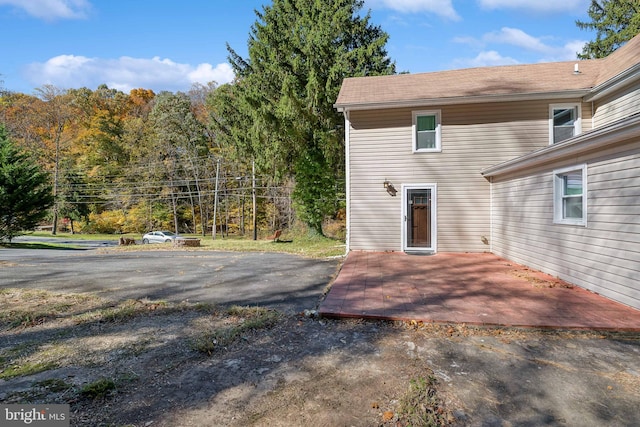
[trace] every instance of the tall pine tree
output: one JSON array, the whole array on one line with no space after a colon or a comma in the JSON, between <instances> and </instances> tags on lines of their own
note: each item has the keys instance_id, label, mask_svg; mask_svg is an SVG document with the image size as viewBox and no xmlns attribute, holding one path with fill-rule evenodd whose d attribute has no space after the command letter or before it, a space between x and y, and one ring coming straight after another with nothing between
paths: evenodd
<instances>
[{"instance_id":1,"label":"tall pine tree","mask_svg":"<svg viewBox=\"0 0 640 427\"><path fill-rule=\"evenodd\" d=\"M577 55L581 59L589 59L604 58L640 32L640 2L636 0L592 0L588 12L591 22L576 21L576 25L583 30L596 30L596 39L586 44L583 49L582 53Z\"/></svg>"},{"instance_id":2,"label":"tall pine tree","mask_svg":"<svg viewBox=\"0 0 640 427\"><path fill-rule=\"evenodd\" d=\"M11 241L16 236L27 230L31 230L47 215L47 211L53 204L53 197L52 188L49 182L49 175L41 170L33 160L24 152L18 149L9 139L3 126L0 126L0 241L5 240Z\"/></svg>"},{"instance_id":3,"label":"tall pine tree","mask_svg":"<svg viewBox=\"0 0 640 427\"><path fill-rule=\"evenodd\" d=\"M359 13L365 3L361 0L274 0L273 4L256 13L258 21L252 26L248 43L248 58L241 58L229 45L230 60L238 78L234 92L235 108L242 119L236 124L226 122L227 134L235 136L238 144L250 147L247 151L264 170L274 170L295 176L296 189L293 195L299 217L308 225L311 231L322 235L322 220L337 209L338 194L344 190L344 119L333 107L344 77L395 74L395 64L390 61L385 48L389 36L379 28L370 24L370 13L362 17ZM243 127L234 132L228 130L229 126ZM246 125L247 116L251 122Z\"/></svg>"}]
</instances>

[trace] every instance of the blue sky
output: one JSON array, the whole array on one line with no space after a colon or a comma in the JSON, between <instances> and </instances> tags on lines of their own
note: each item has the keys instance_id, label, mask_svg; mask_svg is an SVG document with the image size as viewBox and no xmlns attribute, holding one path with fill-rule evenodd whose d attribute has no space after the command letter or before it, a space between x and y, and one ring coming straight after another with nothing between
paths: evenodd
<instances>
[{"instance_id":1,"label":"blue sky","mask_svg":"<svg viewBox=\"0 0 640 427\"><path fill-rule=\"evenodd\" d=\"M0 63L0 78L5 89L31 94L35 88L50 84L62 89L85 87L94 89L101 84L127 92L134 88L176 91L188 91L192 84L214 81L220 84L230 82L234 76L227 60L226 42L244 57L251 25L257 20L254 10L270 4L271 0L158 0L150 1L128 0L0 0L0 39L3 45ZM577 29L575 19L588 20L587 11L591 0L366 0L362 13L371 10L372 23L379 26L391 36L386 49L399 70L414 73L483 66L574 60L585 42L593 39L595 34Z\"/></svg>"}]
</instances>

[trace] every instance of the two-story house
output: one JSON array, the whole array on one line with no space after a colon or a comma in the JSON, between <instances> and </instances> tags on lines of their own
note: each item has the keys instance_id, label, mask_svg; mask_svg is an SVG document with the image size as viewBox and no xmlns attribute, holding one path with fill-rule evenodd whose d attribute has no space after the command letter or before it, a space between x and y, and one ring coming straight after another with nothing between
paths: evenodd
<instances>
[{"instance_id":1,"label":"two-story house","mask_svg":"<svg viewBox=\"0 0 640 427\"><path fill-rule=\"evenodd\" d=\"M489 252L550 274L633 307L640 309L640 35L605 59L479 68L427 73L345 79L334 107L344 113L346 123L347 221L347 250L426 252Z\"/></svg>"}]
</instances>

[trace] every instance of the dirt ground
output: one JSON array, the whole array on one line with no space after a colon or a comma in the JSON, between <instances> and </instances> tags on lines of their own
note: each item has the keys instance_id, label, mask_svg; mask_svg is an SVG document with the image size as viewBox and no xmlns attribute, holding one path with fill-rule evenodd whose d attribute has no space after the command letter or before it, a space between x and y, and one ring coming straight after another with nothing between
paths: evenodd
<instances>
[{"instance_id":1,"label":"dirt ground","mask_svg":"<svg viewBox=\"0 0 640 427\"><path fill-rule=\"evenodd\" d=\"M586 426L595 425L637 425L640 400L640 341L638 335L501 329L479 329L458 325L440 325L419 323L321 319L312 311L289 316L265 309L137 301L113 302L85 295L2 288L0 296L0 403L69 403L72 426L378 426L435 425L483 426L538 425Z\"/></svg>"}]
</instances>

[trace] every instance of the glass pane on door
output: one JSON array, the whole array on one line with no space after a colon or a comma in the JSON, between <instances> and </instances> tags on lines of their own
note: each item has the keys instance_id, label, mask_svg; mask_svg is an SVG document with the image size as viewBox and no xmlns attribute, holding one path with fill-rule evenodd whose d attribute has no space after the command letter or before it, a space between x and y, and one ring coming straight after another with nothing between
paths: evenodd
<instances>
[{"instance_id":1,"label":"glass pane on door","mask_svg":"<svg viewBox=\"0 0 640 427\"><path fill-rule=\"evenodd\" d=\"M432 198L431 189L407 189L407 205L406 209L407 215L407 246L418 248L431 248L432 244L432 238L431 234L432 228Z\"/></svg>"}]
</instances>

